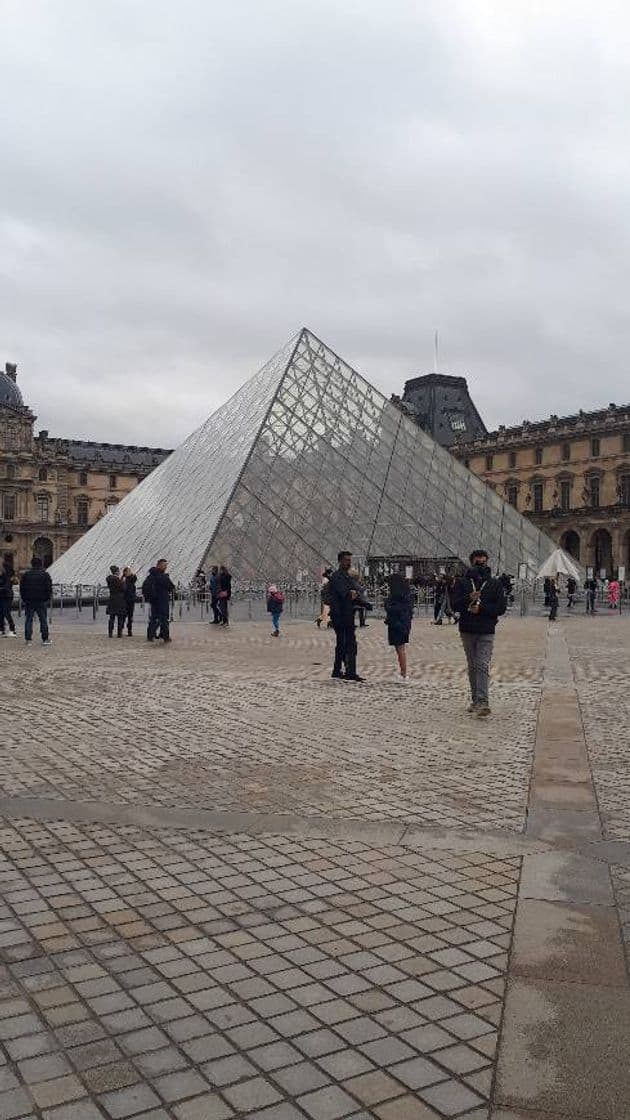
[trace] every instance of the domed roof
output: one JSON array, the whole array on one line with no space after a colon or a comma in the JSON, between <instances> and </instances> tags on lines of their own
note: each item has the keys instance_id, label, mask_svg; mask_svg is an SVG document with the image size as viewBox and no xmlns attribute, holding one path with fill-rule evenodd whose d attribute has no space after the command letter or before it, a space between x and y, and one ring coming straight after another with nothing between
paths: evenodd
<instances>
[{"instance_id":1,"label":"domed roof","mask_svg":"<svg viewBox=\"0 0 630 1120\"><path fill-rule=\"evenodd\" d=\"M13 408L19 408L23 407L23 401L22 396L15 379L16 373L16 366L10 363L6 363L5 370L0 370L0 406L5 406Z\"/></svg>"}]
</instances>

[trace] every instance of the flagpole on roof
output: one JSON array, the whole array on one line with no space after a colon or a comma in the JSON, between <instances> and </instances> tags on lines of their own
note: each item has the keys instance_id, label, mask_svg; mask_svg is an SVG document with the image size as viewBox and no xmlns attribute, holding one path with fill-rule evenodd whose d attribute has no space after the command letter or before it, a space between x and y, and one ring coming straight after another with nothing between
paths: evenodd
<instances>
[{"instance_id":1,"label":"flagpole on roof","mask_svg":"<svg viewBox=\"0 0 630 1120\"><path fill-rule=\"evenodd\" d=\"M435 329L434 334L434 373L438 373L439 342L439 338L438 331L439 330Z\"/></svg>"}]
</instances>

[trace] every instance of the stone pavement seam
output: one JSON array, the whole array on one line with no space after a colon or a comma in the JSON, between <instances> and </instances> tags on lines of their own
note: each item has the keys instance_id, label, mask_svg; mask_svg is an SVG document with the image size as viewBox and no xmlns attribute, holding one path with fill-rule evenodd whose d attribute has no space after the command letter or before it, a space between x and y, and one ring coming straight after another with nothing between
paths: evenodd
<instances>
[{"instance_id":1,"label":"stone pavement seam","mask_svg":"<svg viewBox=\"0 0 630 1120\"><path fill-rule=\"evenodd\" d=\"M630 989L610 869L606 863L558 846L544 853L523 857L513 937L508 962L508 983L503 1015L493 1101L498 1115L506 1117L540 1113L580 1120L626 1120L630 1095ZM601 838L601 824L574 678L563 631L550 625L527 819L528 832L563 844Z\"/></svg>"}]
</instances>

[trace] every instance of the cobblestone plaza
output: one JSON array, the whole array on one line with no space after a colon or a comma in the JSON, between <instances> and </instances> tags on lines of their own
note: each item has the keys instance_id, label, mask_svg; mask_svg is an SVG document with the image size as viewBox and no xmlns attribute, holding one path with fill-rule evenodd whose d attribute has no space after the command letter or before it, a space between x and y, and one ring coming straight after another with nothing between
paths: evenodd
<instances>
[{"instance_id":1,"label":"cobblestone plaza","mask_svg":"<svg viewBox=\"0 0 630 1120\"><path fill-rule=\"evenodd\" d=\"M245 1116L258 1120L444 1120L626 1120L630 1114L630 993L624 941L630 942L630 770L627 747L629 625L625 617L572 617L551 628L544 619L507 617L498 628L492 687L493 716L487 722L467 716L465 664L455 628L416 623L410 649L412 684L398 687L380 621L360 634L360 666L369 683L355 686L330 680L331 635L305 622L286 622L281 641L271 641L266 622L238 622L227 632L200 622L177 623L168 649L137 638L107 641L101 625L54 621L51 649L5 641L0 645L0 1120L220 1120Z\"/></svg>"}]
</instances>

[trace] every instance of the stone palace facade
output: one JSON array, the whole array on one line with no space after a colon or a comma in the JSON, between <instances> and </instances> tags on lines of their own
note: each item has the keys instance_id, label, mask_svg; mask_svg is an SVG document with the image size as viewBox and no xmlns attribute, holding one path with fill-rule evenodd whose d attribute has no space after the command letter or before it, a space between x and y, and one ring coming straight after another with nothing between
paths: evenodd
<instances>
[{"instance_id":1,"label":"stone palace facade","mask_svg":"<svg viewBox=\"0 0 630 1120\"><path fill-rule=\"evenodd\" d=\"M454 455L585 566L592 566L598 574L603 571L610 577L622 566L630 578L630 406L610 405L606 408L564 417L552 416L540 422L526 422L514 427L502 427L479 438L469 440L461 439L451 449Z\"/></svg>"},{"instance_id":2,"label":"stone palace facade","mask_svg":"<svg viewBox=\"0 0 630 1120\"><path fill-rule=\"evenodd\" d=\"M35 415L24 403L17 382L17 366L8 362L0 373L0 563L7 562L17 574L28 566L33 555L39 556L47 566L115 505L171 452L163 449L54 438L46 431L34 432Z\"/></svg>"}]
</instances>

